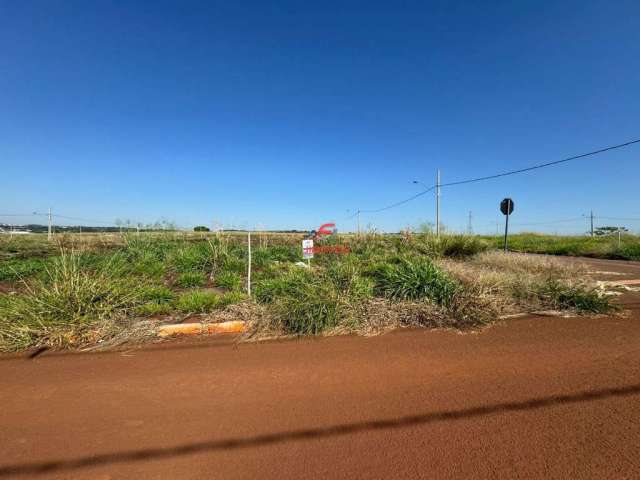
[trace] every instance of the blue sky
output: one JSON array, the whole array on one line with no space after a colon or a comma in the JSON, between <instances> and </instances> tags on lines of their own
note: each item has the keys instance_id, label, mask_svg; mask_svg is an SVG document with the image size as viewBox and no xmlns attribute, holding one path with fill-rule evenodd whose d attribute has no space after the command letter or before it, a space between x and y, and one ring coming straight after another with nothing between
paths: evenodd
<instances>
[{"instance_id":1,"label":"blue sky","mask_svg":"<svg viewBox=\"0 0 640 480\"><path fill-rule=\"evenodd\" d=\"M640 3L631 1L519 2L262 2L0 1L0 158L3 174L0 214L42 211L51 206L56 214L111 221L121 217L148 222L164 217L187 227L217 220L230 227L311 228L335 219L342 231L355 229L355 220L341 220L358 209L375 209L418 192L414 179L432 185L439 167L446 182L529 166L640 137ZM495 232L499 201L506 195L515 199L514 223L531 223L578 217L592 209L601 216L639 218L640 144L622 150L518 176L446 189L442 193L443 224L455 229L464 228L471 209L476 231ZM413 202L377 215L362 215L362 223L387 231L434 220L434 196L426 195ZM584 232L586 221L525 228L564 233ZM32 218L0 217L0 221L28 221ZM640 222L622 222L637 231Z\"/></svg>"}]
</instances>

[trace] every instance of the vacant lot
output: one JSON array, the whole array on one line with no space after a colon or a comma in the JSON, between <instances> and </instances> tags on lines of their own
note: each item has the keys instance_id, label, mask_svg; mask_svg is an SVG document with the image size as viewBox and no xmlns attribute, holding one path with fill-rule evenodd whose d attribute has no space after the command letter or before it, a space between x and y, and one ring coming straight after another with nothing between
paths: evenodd
<instances>
[{"instance_id":1,"label":"vacant lot","mask_svg":"<svg viewBox=\"0 0 640 480\"><path fill-rule=\"evenodd\" d=\"M55 242L47 242L45 236L3 238L0 250L0 349L13 350L35 346L78 347L140 341L153 334L159 324L185 321L214 322L226 319L245 319L250 325L249 338L308 334L377 333L401 326L476 328L507 314L550 309L584 313L606 312L611 308L608 298L597 292L579 265L567 266L548 258L505 254L488 250L490 243L475 237L448 235L438 239L430 234L333 236L318 243L350 250L348 254L320 254L308 265L301 261L300 235L254 235L252 242L252 296L247 296L248 246L244 235L190 235L172 234L58 236Z\"/></svg>"}]
</instances>

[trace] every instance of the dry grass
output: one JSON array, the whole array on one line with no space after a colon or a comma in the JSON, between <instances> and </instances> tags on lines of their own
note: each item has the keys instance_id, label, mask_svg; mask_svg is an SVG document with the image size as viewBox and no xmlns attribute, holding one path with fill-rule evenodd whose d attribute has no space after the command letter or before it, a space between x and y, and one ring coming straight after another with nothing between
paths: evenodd
<instances>
[{"instance_id":1,"label":"dry grass","mask_svg":"<svg viewBox=\"0 0 640 480\"><path fill-rule=\"evenodd\" d=\"M595 286L585 280L587 270L585 266L578 263L570 263L546 256L496 252L492 251L483 253L467 261L439 260L439 265L463 283L466 291L478 301L484 303L498 315L504 315L538 310L553 307L553 302L540 293L542 288L550 284L566 285L567 289L575 289L589 291Z\"/></svg>"}]
</instances>

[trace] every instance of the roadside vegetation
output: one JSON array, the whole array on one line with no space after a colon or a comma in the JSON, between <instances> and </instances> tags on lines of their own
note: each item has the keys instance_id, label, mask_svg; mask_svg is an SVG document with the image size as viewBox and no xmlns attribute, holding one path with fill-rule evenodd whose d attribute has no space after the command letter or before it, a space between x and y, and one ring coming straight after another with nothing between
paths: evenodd
<instances>
[{"instance_id":1,"label":"roadside vegetation","mask_svg":"<svg viewBox=\"0 0 640 480\"><path fill-rule=\"evenodd\" d=\"M184 321L215 322L230 319L248 321L247 339L271 336L352 333L373 334L404 326L475 328L512 313L550 309L583 313L601 313L613 308L608 300L583 279L584 272L561 265L550 258L503 254L492 250L492 240L462 235L446 235L438 239L430 233L394 235L365 234L336 236L322 240L322 244L349 247L349 254L318 254L309 266L301 260L300 234L255 234L252 259L252 297L247 296L247 253L246 236L198 233L189 235L172 232L165 234L60 235L51 243L42 235L0 240L0 350L17 350L37 346L75 348L109 344L114 341L135 341L150 335L159 324Z\"/></svg>"},{"instance_id":2,"label":"roadside vegetation","mask_svg":"<svg viewBox=\"0 0 640 480\"><path fill-rule=\"evenodd\" d=\"M617 234L601 235L592 237L588 236L560 236L529 233L509 235L509 251L566 256L578 256L607 259L640 260L640 236L625 233L621 235L619 244ZM483 237L493 248L500 248L503 244L503 238L499 236Z\"/></svg>"}]
</instances>

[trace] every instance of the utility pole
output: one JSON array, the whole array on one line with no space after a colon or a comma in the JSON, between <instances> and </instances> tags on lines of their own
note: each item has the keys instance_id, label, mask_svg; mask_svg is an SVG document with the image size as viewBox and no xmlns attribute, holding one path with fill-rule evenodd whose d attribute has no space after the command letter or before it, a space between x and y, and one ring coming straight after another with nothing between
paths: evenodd
<instances>
[{"instance_id":1,"label":"utility pole","mask_svg":"<svg viewBox=\"0 0 640 480\"><path fill-rule=\"evenodd\" d=\"M251 266L252 262L251 247L251 231L248 231L248 256L247 277L247 293L250 298L251 295Z\"/></svg>"},{"instance_id":2,"label":"utility pole","mask_svg":"<svg viewBox=\"0 0 640 480\"><path fill-rule=\"evenodd\" d=\"M360 234L360 210L358 210L357 213L357 229L358 237Z\"/></svg>"},{"instance_id":3,"label":"utility pole","mask_svg":"<svg viewBox=\"0 0 640 480\"><path fill-rule=\"evenodd\" d=\"M591 237L594 237L594 219L593 210L591 210L590 215L590 227Z\"/></svg>"},{"instance_id":4,"label":"utility pole","mask_svg":"<svg viewBox=\"0 0 640 480\"><path fill-rule=\"evenodd\" d=\"M469 211L468 225L467 232L470 236L471 235L473 234L472 217L472 211Z\"/></svg>"},{"instance_id":5,"label":"utility pole","mask_svg":"<svg viewBox=\"0 0 640 480\"><path fill-rule=\"evenodd\" d=\"M48 211L48 240L50 241L52 238L52 217L51 208L49 208Z\"/></svg>"},{"instance_id":6,"label":"utility pole","mask_svg":"<svg viewBox=\"0 0 640 480\"><path fill-rule=\"evenodd\" d=\"M436 235L439 239L440 235L440 192L441 176L439 168L437 171L436 188Z\"/></svg>"}]
</instances>

